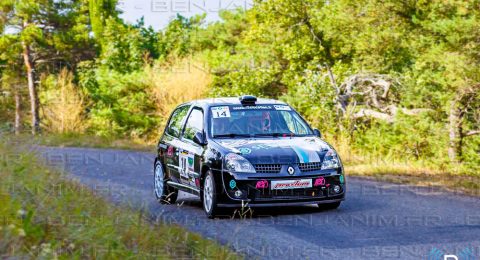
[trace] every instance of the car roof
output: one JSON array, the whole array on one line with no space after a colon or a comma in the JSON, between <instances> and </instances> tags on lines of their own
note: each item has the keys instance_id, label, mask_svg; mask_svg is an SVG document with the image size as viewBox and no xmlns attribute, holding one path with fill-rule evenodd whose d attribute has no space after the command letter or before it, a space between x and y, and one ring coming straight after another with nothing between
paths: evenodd
<instances>
[{"instance_id":1,"label":"car roof","mask_svg":"<svg viewBox=\"0 0 480 260\"><path fill-rule=\"evenodd\" d=\"M187 104L195 105L204 107L208 107L222 105L243 105L240 101L239 97L221 97L217 98L212 98L196 100L186 103ZM262 98L258 98L256 102L255 101L255 105L259 105L276 104L287 105L286 103L278 100Z\"/></svg>"}]
</instances>

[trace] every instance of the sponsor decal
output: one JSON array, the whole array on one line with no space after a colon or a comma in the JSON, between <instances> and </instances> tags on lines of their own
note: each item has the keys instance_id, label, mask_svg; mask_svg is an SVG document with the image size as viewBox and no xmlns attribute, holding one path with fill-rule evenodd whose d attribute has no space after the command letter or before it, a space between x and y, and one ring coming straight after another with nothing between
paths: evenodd
<instances>
[{"instance_id":1,"label":"sponsor decal","mask_svg":"<svg viewBox=\"0 0 480 260\"><path fill-rule=\"evenodd\" d=\"M315 150L304 149L298 146L294 145L291 146L291 147L296 153L299 159L300 163L319 162L320 162L320 158L318 154Z\"/></svg>"},{"instance_id":2,"label":"sponsor decal","mask_svg":"<svg viewBox=\"0 0 480 260\"><path fill-rule=\"evenodd\" d=\"M231 117L230 110L228 106L223 106L221 107L212 107L211 109L213 116L213 118L229 118Z\"/></svg>"},{"instance_id":3,"label":"sponsor decal","mask_svg":"<svg viewBox=\"0 0 480 260\"><path fill-rule=\"evenodd\" d=\"M200 187L200 179L199 178L195 178L195 183L196 187Z\"/></svg>"},{"instance_id":4,"label":"sponsor decal","mask_svg":"<svg viewBox=\"0 0 480 260\"><path fill-rule=\"evenodd\" d=\"M251 149L247 148L239 148L240 153L243 155L247 155L251 153Z\"/></svg>"},{"instance_id":5,"label":"sponsor decal","mask_svg":"<svg viewBox=\"0 0 480 260\"><path fill-rule=\"evenodd\" d=\"M174 151L174 147L172 146L168 146L167 153L167 157L173 157Z\"/></svg>"},{"instance_id":6,"label":"sponsor decal","mask_svg":"<svg viewBox=\"0 0 480 260\"><path fill-rule=\"evenodd\" d=\"M268 181L266 180L261 180L257 182L256 185L256 189L264 189L268 188Z\"/></svg>"},{"instance_id":7,"label":"sponsor decal","mask_svg":"<svg viewBox=\"0 0 480 260\"><path fill-rule=\"evenodd\" d=\"M182 151L179 156L179 160L180 176L188 179L189 175L190 172L194 172L194 155L190 153L187 151Z\"/></svg>"},{"instance_id":8,"label":"sponsor decal","mask_svg":"<svg viewBox=\"0 0 480 260\"><path fill-rule=\"evenodd\" d=\"M304 188L308 188L312 187L312 179L301 179L299 180L288 180L276 181L272 181L271 186L272 184L272 190L283 189L291 189Z\"/></svg>"},{"instance_id":9,"label":"sponsor decal","mask_svg":"<svg viewBox=\"0 0 480 260\"><path fill-rule=\"evenodd\" d=\"M249 140L245 140L227 141L221 142L222 145L232 150L232 152L237 152L240 147L247 147L253 150L260 150L276 148L289 149L293 149L297 155L300 163L321 162L320 157L317 152L326 149L327 147L323 142L314 138L302 138L292 138L278 139L274 141L267 141L263 140L261 141L255 140L253 141Z\"/></svg>"},{"instance_id":10,"label":"sponsor decal","mask_svg":"<svg viewBox=\"0 0 480 260\"><path fill-rule=\"evenodd\" d=\"M236 187L236 183L235 180L231 180L229 183L230 188L233 189Z\"/></svg>"},{"instance_id":11,"label":"sponsor decal","mask_svg":"<svg viewBox=\"0 0 480 260\"><path fill-rule=\"evenodd\" d=\"M343 185L344 181L344 176L342 175L341 174L339 179L341 184L342 183Z\"/></svg>"},{"instance_id":12,"label":"sponsor decal","mask_svg":"<svg viewBox=\"0 0 480 260\"><path fill-rule=\"evenodd\" d=\"M194 157L193 156L189 156L188 159L188 165L189 167L193 167L194 163Z\"/></svg>"},{"instance_id":13,"label":"sponsor decal","mask_svg":"<svg viewBox=\"0 0 480 260\"><path fill-rule=\"evenodd\" d=\"M231 108L234 110L257 110L268 109L272 109L272 107L267 105L260 105L258 106L235 106Z\"/></svg>"},{"instance_id":14,"label":"sponsor decal","mask_svg":"<svg viewBox=\"0 0 480 260\"><path fill-rule=\"evenodd\" d=\"M292 110L291 107L290 107L286 105L274 105L274 107L276 110L283 111L290 111Z\"/></svg>"},{"instance_id":15,"label":"sponsor decal","mask_svg":"<svg viewBox=\"0 0 480 260\"><path fill-rule=\"evenodd\" d=\"M315 180L314 185L315 187L320 186L324 186L325 184L325 179L324 177L320 177L316 179Z\"/></svg>"}]
</instances>

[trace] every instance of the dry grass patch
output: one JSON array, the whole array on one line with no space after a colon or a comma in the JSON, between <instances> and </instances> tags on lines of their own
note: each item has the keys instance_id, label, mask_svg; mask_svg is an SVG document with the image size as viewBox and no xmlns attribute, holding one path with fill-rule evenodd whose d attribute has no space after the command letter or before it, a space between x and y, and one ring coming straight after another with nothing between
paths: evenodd
<instances>
[{"instance_id":1,"label":"dry grass patch","mask_svg":"<svg viewBox=\"0 0 480 260\"><path fill-rule=\"evenodd\" d=\"M148 85L151 86L151 92L153 97L156 101L158 116L166 120L174 108L180 104L188 101L203 98L208 92L208 88L211 82L211 76L205 65L199 61L185 59L185 60L174 61L169 65L157 65L146 69Z\"/></svg>"}]
</instances>

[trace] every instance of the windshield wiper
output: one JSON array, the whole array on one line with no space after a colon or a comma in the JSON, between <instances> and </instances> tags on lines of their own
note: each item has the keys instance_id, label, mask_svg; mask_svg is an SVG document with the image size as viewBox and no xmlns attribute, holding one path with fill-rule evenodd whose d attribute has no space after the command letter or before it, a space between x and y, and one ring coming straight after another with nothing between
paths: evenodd
<instances>
[{"instance_id":1,"label":"windshield wiper","mask_svg":"<svg viewBox=\"0 0 480 260\"><path fill-rule=\"evenodd\" d=\"M252 137L255 135L245 134L239 134L231 133L229 134L221 134L215 135L212 137L217 138L227 138L227 137L231 138L238 137Z\"/></svg>"},{"instance_id":2,"label":"windshield wiper","mask_svg":"<svg viewBox=\"0 0 480 260\"><path fill-rule=\"evenodd\" d=\"M256 134L253 136L270 136L277 137L284 136L284 135L288 137L289 135L290 137L290 134L284 133L264 133L260 134Z\"/></svg>"}]
</instances>

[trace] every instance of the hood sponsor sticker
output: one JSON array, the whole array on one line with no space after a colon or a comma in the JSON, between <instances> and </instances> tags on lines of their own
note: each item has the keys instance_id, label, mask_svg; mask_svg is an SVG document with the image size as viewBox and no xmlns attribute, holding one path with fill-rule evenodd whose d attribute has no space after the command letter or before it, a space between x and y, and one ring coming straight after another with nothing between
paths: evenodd
<instances>
[{"instance_id":1,"label":"hood sponsor sticker","mask_svg":"<svg viewBox=\"0 0 480 260\"><path fill-rule=\"evenodd\" d=\"M251 149L247 148L239 148L240 153L243 155L247 155L251 153Z\"/></svg>"},{"instance_id":2,"label":"hood sponsor sticker","mask_svg":"<svg viewBox=\"0 0 480 260\"><path fill-rule=\"evenodd\" d=\"M231 117L230 110L228 106L223 106L221 107L212 107L211 109L213 116L213 118L229 118Z\"/></svg>"},{"instance_id":3,"label":"hood sponsor sticker","mask_svg":"<svg viewBox=\"0 0 480 260\"><path fill-rule=\"evenodd\" d=\"M312 187L312 179L301 179L297 180L290 180L272 181L271 184L271 190L286 189L308 188Z\"/></svg>"}]
</instances>

